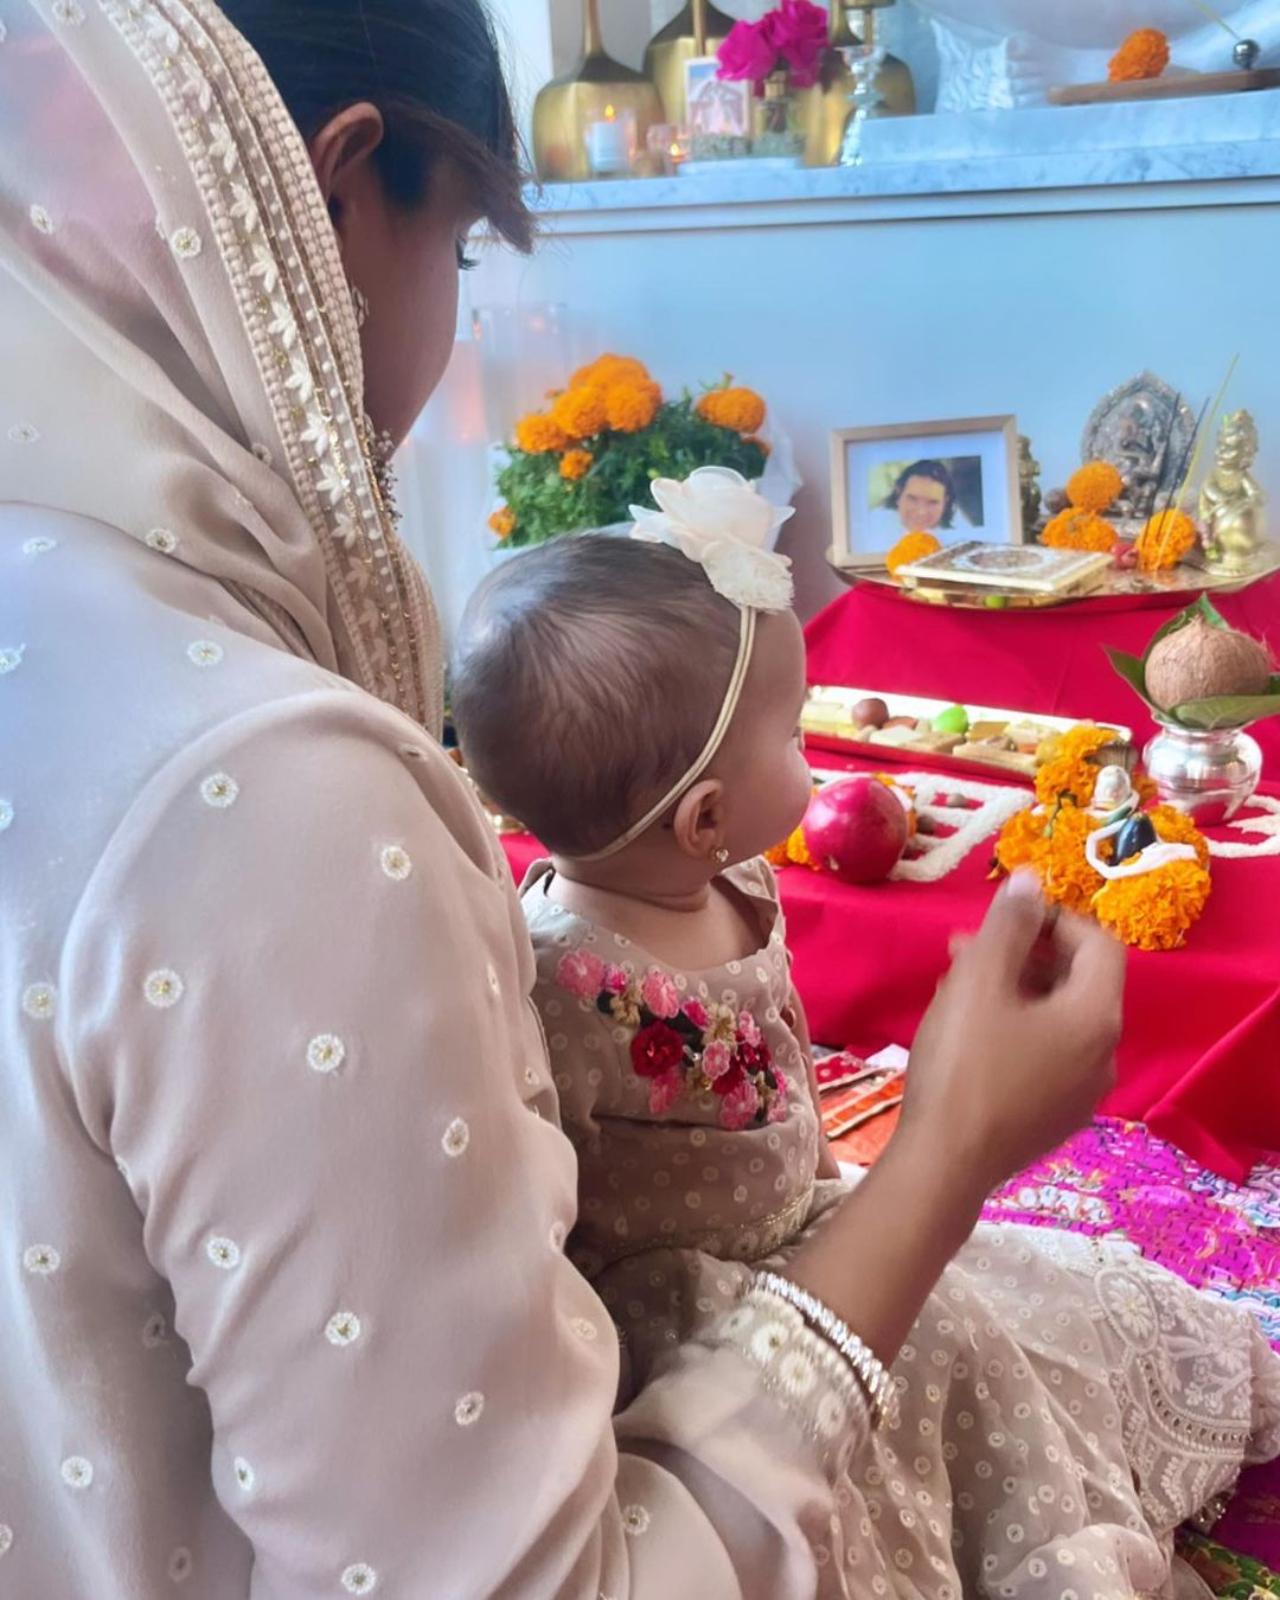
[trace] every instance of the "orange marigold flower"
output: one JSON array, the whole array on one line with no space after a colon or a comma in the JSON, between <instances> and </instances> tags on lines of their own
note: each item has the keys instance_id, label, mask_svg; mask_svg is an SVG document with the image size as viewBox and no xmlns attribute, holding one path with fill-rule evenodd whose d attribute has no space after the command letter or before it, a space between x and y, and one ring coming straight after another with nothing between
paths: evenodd
<instances>
[{"instance_id":1,"label":"orange marigold flower","mask_svg":"<svg viewBox=\"0 0 1280 1600\"><path fill-rule=\"evenodd\" d=\"M1036 773L1035 786L1038 802L1050 808L1064 796L1068 796L1079 806L1088 806L1092 801L1099 769L1091 759L1105 746L1114 742L1117 736L1113 731L1088 724L1080 724L1053 740L1048 757Z\"/></svg>"},{"instance_id":2,"label":"orange marigold flower","mask_svg":"<svg viewBox=\"0 0 1280 1600\"><path fill-rule=\"evenodd\" d=\"M1047 523L1040 536L1040 543L1051 548L1082 551L1109 552L1114 548L1118 536L1114 527L1095 512L1072 506L1057 514Z\"/></svg>"},{"instance_id":3,"label":"orange marigold flower","mask_svg":"<svg viewBox=\"0 0 1280 1600\"><path fill-rule=\"evenodd\" d=\"M1090 832L1101 824L1086 811L1068 803L1047 808L1019 812L1004 826L995 846L996 864L1007 874L1024 867L1036 872L1047 900L1079 914L1087 914L1091 900L1105 881L1090 865L1085 854L1085 843Z\"/></svg>"},{"instance_id":4,"label":"orange marigold flower","mask_svg":"<svg viewBox=\"0 0 1280 1600\"><path fill-rule=\"evenodd\" d=\"M1125 944L1150 951L1165 951L1183 947L1188 931L1202 913L1211 890L1211 875L1199 861L1179 860L1134 877L1106 881L1092 899L1092 911L1098 922L1116 934Z\"/></svg>"},{"instance_id":5,"label":"orange marigold flower","mask_svg":"<svg viewBox=\"0 0 1280 1600\"><path fill-rule=\"evenodd\" d=\"M1175 507L1157 513L1149 519L1137 539L1135 549L1139 566L1146 571L1167 569L1177 565L1194 547L1197 537L1195 525L1186 513Z\"/></svg>"},{"instance_id":6,"label":"orange marigold flower","mask_svg":"<svg viewBox=\"0 0 1280 1600\"><path fill-rule=\"evenodd\" d=\"M765 420L766 406L761 396L751 389L743 387L727 387L706 392L696 403L697 413L712 424L734 430L745 435L757 433Z\"/></svg>"},{"instance_id":7,"label":"orange marigold flower","mask_svg":"<svg viewBox=\"0 0 1280 1600\"><path fill-rule=\"evenodd\" d=\"M581 479L589 471L594 459L590 451L575 448L566 451L560 462L560 475L564 480L575 481Z\"/></svg>"},{"instance_id":8,"label":"orange marigold flower","mask_svg":"<svg viewBox=\"0 0 1280 1600\"><path fill-rule=\"evenodd\" d=\"M542 454L562 450L569 441L563 429L548 414L534 413L523 418L517 423L515 433L518 448L530 454Z\"/></svg>"},{"instance_id":9,"label":"orange marigold flower","mask_svg":"<svg viewBox=\"0 0 1280 1600\"><path fill-rule=\"evenodd\" d=\"M1100 513L1112 505L1123 489L1123 480L1118 470L1107 461L1094 461L1085 464L1072 475L1066 486L1066 493L1071 506L1090 512Z\"/></svg>"},{"instance_id":10,"label":"orange marigold flower","mask_svg":"<svg viewBox=\"0 0 1280 1600\"><path fill-rule=\"evenodd\" d=\"M514 530L516 525L516 517L509 507L503 506L492 513L488 519L488 525L500 540L506 540Z\"/></svg>"},{"instance_id":11,"label":"orange marigold flower","mask_svg":"<svg viewBox=\"0 0 1280 1600\"><path fill-rule=\"evenodd\" d=\"M1191 844L1195 848L1199 864L1206 869L1210 866L1210 854L1207 842L1191 818L1177 808L1167 804L1162 804L1154 807L1147 813L1159 839L1165 842Z\"/></svg>"},{"instance_id":12,"label":"orange marigold flower","mask_svg":"<svg viewBox=\"0 0 1280 1600\"><path fill-rule=\"evenodd\" d=\"M607 387L613 383L647 381L649 374L644 364L634 358L607 353L574 372L570 379L570 388L588 385Z\"/></svg>"},{"instance_id":13,"label":"orange marigold flower","mask_svg":"<svg viewBox=\"0 0 1280 1600\"><path fill-rule=\"evenodd\" d=\"M905 534L894 546L886 557L886 566L890 575L894 575L901 567L922 559L942 549L942 544L933 534L921 531Z\"/></svg>"},{"instance_id":14,"label":"orange marigold flower","mask_svg":"<svg viewBox=\"0 0 1280 1600\"><path fill-rule=\"evenodd\" d=\"M803 825L795 829L787 839L785 849L789 863L806 867L816 871L821 870L809 851L804 834Z\"/></svg>"},{"instance_id":15,"label":"orange marigold flower","mask_svg":"<svg viewBox=\"0 0 1280 1600\"><path fill-rule=\"evenodd\" d=\"M604 391L598 385L590 384L571 389L557 398L553 404L551 412L552 419L570 440L579 440L595 436L606 428L607 416Z\"/></svg>"},{"instance_id":16,"label":"orange marigold flower","mask_svg":"<svg viewBox=\"0 0 1280 1600\"><path fill-rule=\"evenodd\" d=\"M606 417L609 428L619 432L630 433L639 432L653 422L662 399L660 386L646 379L613 384L606 392Z\"/></svg>"},{"instance_id":17,"label":"orange marigold flower","mask_svg":"<svg viewBox=\"0 0 1280 1600\"><path fill-rule=\"evenodd\" d=\"M1124 41L1109 63L1108 76L1111 82L1143 80L1159 77L1169 64L1170 52L1168 39L1161 30L1153 28L1144 28L1131 33Z\"/></svg>"}]
</instances>

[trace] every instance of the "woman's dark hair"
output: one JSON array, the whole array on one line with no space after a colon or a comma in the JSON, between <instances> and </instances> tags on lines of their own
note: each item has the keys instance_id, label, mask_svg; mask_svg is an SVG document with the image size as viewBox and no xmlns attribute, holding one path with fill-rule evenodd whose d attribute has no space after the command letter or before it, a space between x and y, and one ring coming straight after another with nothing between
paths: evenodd
<instances>
[{"instance_id":1,"label":"woman's dark hair","mask_svg":"<svg viewBox=\"0 0 1280 1600\"><path fill-rule=\"evenodd\" d=\"M921 459L904 468L897 477L892 490L884 502L885 508L897 510L903 492L909 480L914 477L924 478L939 484L944 488L946 498L940 525L948 530L952 525L956 501L954 481L947 467L939 460Z\"/></svg>"},{"instance_id":2,"label":"woman's dark hair","mask_svg":"<svg viewBox=\"0 0 1280 1600\"><path fill-rule=\"evenodd\" d=\"M390 197L406 207L425 199L435 164L446 157L457 165L475 194L478 208L495 230L518 249L530 248L533 226L524 202L519 142L495 35L482 0L221 0L224 12L260 55L295 122L308 140L334 115L355 102L369 101L381 111L387 131L375 155Z\"/></svg>"}]
</instances>

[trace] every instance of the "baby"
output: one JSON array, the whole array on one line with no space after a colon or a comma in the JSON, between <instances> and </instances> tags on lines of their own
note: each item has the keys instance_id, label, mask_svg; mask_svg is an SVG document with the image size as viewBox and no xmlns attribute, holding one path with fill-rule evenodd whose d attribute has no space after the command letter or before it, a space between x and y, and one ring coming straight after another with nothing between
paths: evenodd
<instances>
[{"instance_id":1,"label":"baby","mask_svg":"<svg viewBox=\"0 0 1280 1600\"><path fill-rule=\"evenodd\" d=\"M780 1270L845 1192L821 1140L808 1035L792 985L776 886L758 854L798 823L811 785L796 726L804 693L803 651L786 563L764 548L779 516L735 474L707 468L684 484L655 483L661 513L637 512L639 538L571 537L510 560L481 587L462 626L453 698L467 762L482 791L533 830L552 854L529 875L522 897L537 956L536 1003L544 1022L564 1127L580 1158L580 1217L568 1247L615 1317L622 1349L620 1404L661 1373L666 1354L694 1328L727 1311L762 1361L787 1344L786 1326L756 1308L753 1273ZM1280 1366L1247 1314L1199 1295L1120 1244L1042 1230L979 1226L933 1290L892 1370L893 1403L837 1473L834 1517L815 1533L819 1599L1127 1600L1194 1592L1172 1551L1175 1527L1232 1487L1241 1465L1280 1453ZM819 1442L837 1428L852 1453L855 1432L830 1420L812 1365L791 1351L779 1363L779 1392Z\"/></svg>"},{"instance_id":2,"label":"baby","mask_svg":"<svg viewBox=\"0 0 1280 1600\"><path fill-rule=\"evenodd\" d=\"M674 543L596 535L553 542L504 564L479 591L464 623L453 679L453 703L469 771L490 800L522 821L552 852L525 881L522 900L538 960L537 1005L545 1026L563 1119L580 1161L580 1219L569 1248L578 1267L594 1280L625 1337L624 1393L646 1382L663 1347L682 1341L694 1323L735 1302L756 1263L787 1246L840 1192L838 1168L822 1140L804 1011L790 980L783 919L772 874L760 854L799 824L813 788L798 724L805 693L804 649L785 561L755 544L720 541L694 526L732 516L762 539L781 517L737 476L712 469L662 491L681 522L650 514L640 528Z\"/></svg>"}]
</instances>

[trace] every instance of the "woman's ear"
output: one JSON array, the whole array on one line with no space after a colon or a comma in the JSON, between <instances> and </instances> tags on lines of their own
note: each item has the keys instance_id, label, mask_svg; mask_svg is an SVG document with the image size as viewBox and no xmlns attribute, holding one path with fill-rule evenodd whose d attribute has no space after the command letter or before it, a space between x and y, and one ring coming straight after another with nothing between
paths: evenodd
<instances>
[{"instance_id":1,"label":"woman's ear","mask_svg":"<svg viewBox=\"0 0 1280 1600\"><path fill-rule=\"evenodd\" d=\"M340 241L345 247L350 229L358 225L360 210L368 195L381 190L372 162L373 154L383 140L385 129L381 112L369 102L360 102L344 109L328 121L310 141L309 151L318 182ZM371 181L379 186L376 191L370 189Z\"/></svg>"},{"instance_id":2,"label":"woman's ear","mask_svg":"<svg viewBox=\"0 0 1280 1600\"><path fill-rule=\"evenodd\" d=\"M710 861L716 849L722 846L727 824L723 783L717 779L703 779L692 786L679 800L672 822L673 836L682 853L696 860Z\"/></svg>"}]
</instances>

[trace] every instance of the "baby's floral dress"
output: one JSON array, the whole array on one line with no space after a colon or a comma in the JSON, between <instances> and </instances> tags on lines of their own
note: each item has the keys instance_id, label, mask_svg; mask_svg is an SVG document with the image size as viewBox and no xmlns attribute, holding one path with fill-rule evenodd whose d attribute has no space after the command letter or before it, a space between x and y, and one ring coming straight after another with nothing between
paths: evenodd
<instances>
[{"instance_id":1,"label":"baby's floral dress","mask_svg":"<svg viewBox=\"0 0 1280 1600\"><path fill-rule=\"evenodd\" d=\"M815 1540L822 1600L970 1600L1123 1600L1208 1594L1172 1550L1177 1526L1222 1504L1243 1465L1280 1455L1280 1364L1249 1315L1201 1296L1124 1245L1025 1227L980 1225L935 1286L893 1368L901 1409L895 1426L825 1445L839 1461L835 1519ZM771 869L753 861L723 875L760 912L761 946L752 956L702 971L679 971L551 900L549 863L533 867L521 893L537 959L536 1004L544 1025L563 1125L579 1156L579 1214L568 1252L611 1309L623 1347L620 1405L662 1374L664 1358L697 1330L720 1324L741 1348L758 1349L761 1369L799 1416L822 1379L798 1347L790 1320L742 1300L756 1267L783 1267L810 1229L820 1227L846 1187L815 1178L818 1126L801 1046L788 1021L791 986L783 920Z\"/></svg>"}]
</instances>

